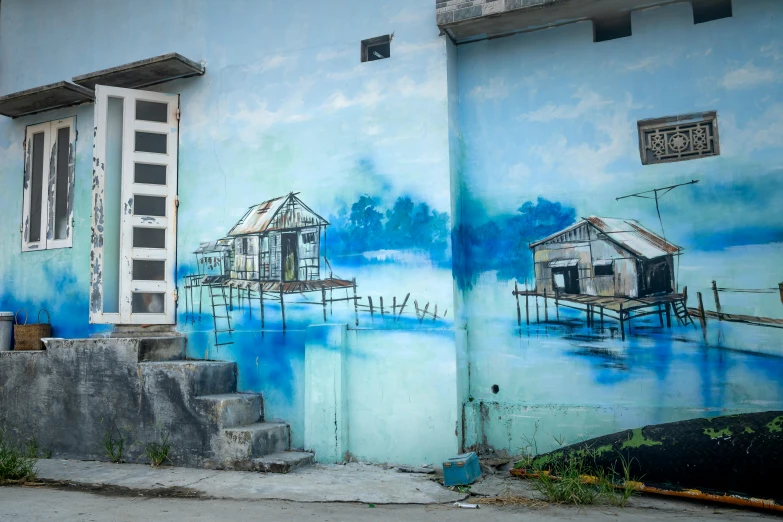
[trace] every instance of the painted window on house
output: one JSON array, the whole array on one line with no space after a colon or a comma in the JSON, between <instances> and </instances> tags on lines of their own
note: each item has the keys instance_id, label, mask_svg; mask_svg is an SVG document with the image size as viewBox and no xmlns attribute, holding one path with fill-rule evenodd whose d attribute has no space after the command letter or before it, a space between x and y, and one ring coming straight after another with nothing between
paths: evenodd
<instances>
[{"instance_id":1,"label":"painted window on house","mask_svg":"<svg viewBox=\"0 0 783 522\"><path fill-rule=\"evenodd\" d=\"M638 122L641 158L643 165L703 158L720 154L718 128L716 111L646 120L642 120Z\"/></svg>"},{"instance_id":2,"label":"painted window on house","mask_svg":"<svg viewBox=\"0 0 783 522\"><path fill-rule=\"evenodd\" d=\"M22 251L40 250L71 247L72 243L75 141L76 141L75 117L27 126L24 147L24 167L22 233Z\"/></svg>"},{"instance_id":3,"label":"painted window on house","mask_svg":"<svg viewBox=\"0 0 783 522\"><path fill-rule=\"evenodd\" d=\"M595 276L610 276L614 275L613 264L612 260L604 260L595 262L594 267L594 272Z\"/></svg>"}]
</instances>

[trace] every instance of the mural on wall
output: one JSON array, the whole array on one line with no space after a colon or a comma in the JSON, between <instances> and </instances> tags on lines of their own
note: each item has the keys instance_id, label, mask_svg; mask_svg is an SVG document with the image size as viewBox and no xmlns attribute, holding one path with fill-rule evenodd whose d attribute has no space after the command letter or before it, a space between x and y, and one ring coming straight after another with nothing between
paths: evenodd
<instances>
[{"instance_id":1,"label":"mural on wall","mask_svg":"<svg viewBox=\"0 0 783 522\"><path fill-rule=\"evenodd\" d=\"M266 306L275 302L279 311L282 330L286 330L286 300L320 307L323 321L327 322L334 312L335 303L344 304L353 311L353 326L360 326L360 311L369 314L371 323L378 317L380 321L398 322L403 315L413 313L418 323L434 323L447 317L448 308L428 301L421 303L408 292L402 296L393 295L384 302L384 296L358 296L356 278L346 279L335 274L326 252L326 245L333 245L334 256L360 254L387 246L402 248L428 247L443 257L449 216L430 210L426 204L414 205L410 198L398 198L393 208L384 215L377 210L378 200L366 195L353 204L347 220L344 211L338 219L337 239L329 243L326 230L331 223L316 213L293 192L250 207L223 239L201 243L194 252L199 273L184 275L185 319L193 321L203 313L205 305L212 319L215 346L232 344L232 313L236 310L251 319L256 302L260 331L266 328Z\"/></svg>"},{"instance_id":2,"label":"mural on wall","mask_svg":"<svg viewBox=\"0 0 783 522\"><path fill-rule=\"evenodd\" d=\"M777 261L783 253L783 223L773 210L783 195L778 91L783 80L779 37L772 26L738 10L734 19L693 26L690 5L680 4L633 14L634 35L628 38L593 45L590 23L459 47L461 216L455 235L455 278L464 298L470 356L470 401L464 407L477 418L466 439L517 452L535 435L540 452L555 448L555 439L569 443L628 428L698 417L764 411L783 408L783 274ZM768 1L742 10L775 9ZM668 127L657 132L649 123L663 121ZM694 123L688 115L715 117Z\"/></svg>"}]
</instances>

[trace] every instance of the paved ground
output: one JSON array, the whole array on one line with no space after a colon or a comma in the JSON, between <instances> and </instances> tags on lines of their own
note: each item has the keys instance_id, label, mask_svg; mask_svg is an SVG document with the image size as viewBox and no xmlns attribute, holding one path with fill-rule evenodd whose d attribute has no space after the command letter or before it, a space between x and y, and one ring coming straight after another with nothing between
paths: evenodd
<instances>
[{"instance_id":1,"label":"paved ground","mask_svg":"<svg viewBox=\"0 0 783 522\"><path fill-rule=\"evenodd\" d=\"M177 494L186 496L244 500L285 500L303 502L356 502L380 504L422 504L445 503L463 499L468 495L451 491L429 479L427 475L402 473L377 466L357 464L306 467L286 475L167 467L156 469L147 465L49 459L37 461L37 474L40 479L73 483L89 487L107 486L137 490L153 494Z\"/></svg>"},{"instance_id":2,"label":"paved ground","mask_svg":"<svg viewBox=\"0 0 783 522\"><path fill-rule=\"evenodd\" d=\"M212 500L128 497L116 497L73 491L64 491L50 488L0 487L0 520L69 522L74 521L114 521L163 520L173 522L195 520L240 522L245 520L362 522L367 521L422 521L476 522L483 521L504 522L577 520L586 522L612 520L635 522L660 521L748 521L771 520L775 517L747 511L727 510L702 505L688 504L671 509L631 508L622 509L549 507L536 509L483 507L477 510L459 508L448 505L376 505L373 509L366 504L344 503L309 503L274 501Z\"/></svg>"},{"instance_id":3,"label":"paved ground","mask_svg":"<svg viewBox=\"0 0 783 522\"><path fill-rule=\"evenodd\" d=\"M285 475L174 468L155 469L142 465L56 460L38 461L38 476L47 485L0 487L0 520L52 520L58 522L100 520L223 520L360 521L371 520L408 521L555 521L566 520L595 521L611 519L634 522L667 520L710 521L781 520L771 514L655 497L634 496L626 508L549 506L541 507L499 507L484 505L478 510L455 507L453 503L468 495L444 488L429 475L404 473L377 466L357 464L310 467ZM487 476L471 487L472 500L499 496L534 497L527 482L501 473Z\"/></svg>"}]
</instances>

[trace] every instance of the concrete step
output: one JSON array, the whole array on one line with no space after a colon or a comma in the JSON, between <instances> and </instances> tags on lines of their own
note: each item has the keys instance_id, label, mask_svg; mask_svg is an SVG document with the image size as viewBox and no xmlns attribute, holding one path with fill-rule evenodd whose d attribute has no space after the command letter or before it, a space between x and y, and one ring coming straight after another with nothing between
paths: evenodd
<instances>
[{"instance_id":1,"label":"concrete step","mask_svg":"<svg viewBox=\"0 0 783 522\"><path fill-rule=\"evenodd\" d=\"M207 417L221 428L230 428L251 425L263 419L263 398L261 394L247 393L232 393L228 394L207 395L196 397L196 401L203 409Z\"/></svg>"},{"instance_id":2,"label":"concrete step","mask_svg":"<svg viewBox=\"0 0 783 522\"><path fill-rule=\"evenodd\" d=\"M174 394L179 394L182 400L187 401L198 396L235 393L237 383L237 368L235 363L211 361L197 361L184 360L180 361L150 362L139 363L140 376L145 389L164 393L172 398Z\"/></svg>"},{"instance_id":3,"label":"concrete step","mask_svg":"<svg viewBox=\"0 0 783 522\"><path fill-rule=\"evenodd\" d=\"M250 465L250 471L266 472L273 473L287 473L301 467L313 464L314 460L314 454L307 452L286 451L268 455L251 460Z\"/></svg>"},{"instance_id":4,"label":"concrete step","mask_svg":"<svg viewBox=\"0 0 783 522\"><path fill-rule=\"evenodd\" d=\"M223 429L224 447L221 453L222 457L232 462L229 466L239 470L238 464L267 455L282 452L290 448L290 429L287 423L273 422L260 422L245 426Z\"/></svg>"},{"instance_id":5,"label":"concrete step","mask_svg":"<svg viewBox=\"0 0 783 522\"><path fill-rule=\"evenodd\" d=\"M148 337L144 337L140 339L139 362L165 361L182 360L185 355L185 337L181 335L175 336Z\"/></svg>"}]
</instances>

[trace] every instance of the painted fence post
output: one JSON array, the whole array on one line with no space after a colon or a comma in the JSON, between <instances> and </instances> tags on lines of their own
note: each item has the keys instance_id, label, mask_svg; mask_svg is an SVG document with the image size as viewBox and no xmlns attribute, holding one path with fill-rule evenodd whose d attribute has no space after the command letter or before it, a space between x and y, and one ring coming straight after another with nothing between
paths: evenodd
<instances>
[{"instance_id":1,"label":"painted fence post","mask_svg":"<svg viewBox=\"0 0 783 522\"><path fill-rule=\"evenodd\" d=\"M707 337L706 328L706 317L703 302L702 296L701 292L697 292L697 298L699 310L700 322L703 332L703 337L706 342L706 335Z\"/></svg>"},{"instance_id":2,"label":"painted fence post","mask_svg":"<svg viewBox=\"0 0 783 522\"><path fill-rule=\"evenodd\" d=\"M712 287L716 309L718 316L719 321L721 321L722 320L721 315L721 305L719 297L719 294L717 286L716 281L712 280Z\"/></svg>"},{"instance_id":3,"label":"painted fence post","mask_svg":"<svg viewBox=\"0 0 783 522\"><path fill-rule=\"evenodd\" d=\"M516 301L517 316L518 322L518 326L521 326L521 312L519 298L518 284L516 280L515 279L514 293Z\"/></svg>"}]
</instances>

